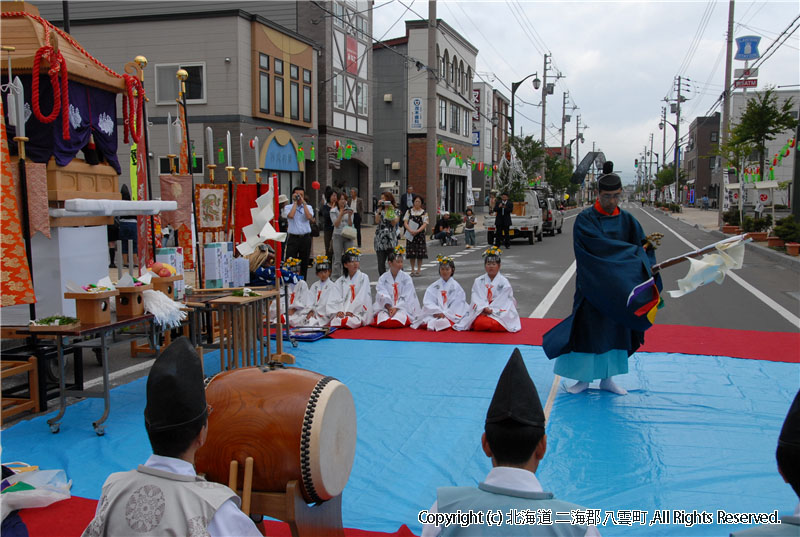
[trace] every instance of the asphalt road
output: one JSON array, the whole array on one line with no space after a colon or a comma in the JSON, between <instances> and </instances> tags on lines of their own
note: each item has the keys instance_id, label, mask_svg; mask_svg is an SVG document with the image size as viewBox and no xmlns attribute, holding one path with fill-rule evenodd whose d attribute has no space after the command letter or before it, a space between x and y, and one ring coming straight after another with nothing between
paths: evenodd
<instances>
[{"instance_id":1,"label":"asphalt road","mask_svg":"<svg viewBox=\"0 0 800 537\"><path fill-rule=\"evenodd\" d=\"M722 284L709 284L686 296L675 299L665 296L665 307L659 313L656 323L763 331L800 331L800 273L756 252L747 251L743 268L726 278ZM575 282L572 231L578 211L572 210L566 214L562 233L530 245L524 240L512 242L512 247L503 252L501 271L513 285L520 315L551 318L563 318L571 312ZM710 233L649 208L643 209L636 204L628 203L622 206L638 219L646 233L659 232L665 235L656 257L662 260L708 245L719 239ZM462 244L442 248L437 241L428 243L428 259L422 270L422 276L414 280L420 300L426 289L438 276L436 257L437 253L453 256L456 267L455 277L469 295L474 278L483 273L482 251L486 248L486 232L478 232L477 237L478 248L468 249ZM152 360L150 356L130 357L128 343L112 346L109 354L112 385L116 386L147 374ZM99 383L102 370L90 351L84 353L85 379L90 386ZM689 265L684 263L664 270L662 274L665 290L677 289L676 279L684 277ZM368 274L374 285L378 278L376 258L373 253L362 256L361 270ZM49 408L56 406L52 400Z\"/></svg>"}]
</instances>

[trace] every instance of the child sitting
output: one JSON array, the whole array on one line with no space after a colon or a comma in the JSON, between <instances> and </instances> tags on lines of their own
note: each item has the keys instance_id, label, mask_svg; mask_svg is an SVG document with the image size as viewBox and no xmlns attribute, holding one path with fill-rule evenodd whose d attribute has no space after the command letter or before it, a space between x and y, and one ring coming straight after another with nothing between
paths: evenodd
<instances>
[{"instance_id":1,"label":"child sitting","mask_svg":"<svg viewBox=\"0 0 800 537\"><path fill-rule=\"evenodd\" d=\"M299 274L301 262L298 258L287 258L281 270L282 277L281 292L280 296L281 322L287 325L285 310L288 306L289 316L288 326L299 326L303 324L309 305L310 298L308 285ZM270 307L270 319L276 319L276 308L273 301ZM285 299L288 295L288 301Z\"/></svg>"},{"instance_id":2,"label":"child sitting","mask_svg":"<svg viewBox=\"0 0 800 537\"><path fill-rule=\"evenodd\" d=\"M374 322L375 326L382 328L399 328L411 325L418 315L420 311L419 301L411 277L403 271L405 248L397 245L392 252L387 255L389 271L383 273L379 278L376 289L376 298L372 309L377 312Z\"/></svg>"},{"instance_id":3,"label":"child sitting","mask_svg":"<svg viewBox=\"0 0 800 537\"><path fill-rule=\"evenodd\" d=\"M342 262L345 274L336 282L340 288L343 298L339 310L330 322L331 327L340 327L353 329L368 325L372 319L372 306L370 282L369 277L359 270L360 264L360 250L352 247L347 249L342 257Z\"/></svg>"},{"instance_id":4,"label":"child sitting","mask_svg":"<svg viewBox=\"0 0 800 537\"><path fill-rule=\"evenodd\" d=\"M453 258L440 256L437 257L440 278L428 287L424 295L422 311L417 320L412 326L413 328L424 327L431 331L442 331L450 328L467 314L468 308L465 292L458 282L453 278L455 270Z\"/></svg>"},{"instance_id":5,"label":"child sitting","mask_svg":"<svg viewBox=\"0 0 800 537\"><path fill-rule=\"evenodd\" d=\"M484 265L486 273L475 279L471 293L471 303L469 312L453 327L457 330L472 330L476 331L515 332L521 330L520 319L516 309L516 303L510 283L500 272L501 260L501 250L494 245L484 252Z\"/></svg>"},{"instance_id":6,"label":"child sitting","mask_svg":"<svg viewBox=\"0 0 800 537\"><path fill-rule=\"evenodd\" d=\"M321 255L315 257L316 272L318 279L311 287L309 294L309 308L303 320L303 326L325 327L329 325L331 320L341 308L342 297L340 286L330 279L331 271L331 263L327 256Z\"/></svg>"}]
</instances>

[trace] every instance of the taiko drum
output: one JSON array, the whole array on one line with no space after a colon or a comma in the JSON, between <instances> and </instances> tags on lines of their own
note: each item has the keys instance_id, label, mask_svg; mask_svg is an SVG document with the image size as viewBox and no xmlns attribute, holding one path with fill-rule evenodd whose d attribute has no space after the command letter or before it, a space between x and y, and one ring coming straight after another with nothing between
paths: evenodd
<instances>
[{"instance_id":1,"label":"taiko drum","mask_svg":"<svg viewBox=\"0 0 800 537\"><path fill-rule=\"evenodd\" d=\"M284 492L289 481L295 480L300 483L304 498L310 503L325 501L340 494L348 481L354 458L356 441L356 415L352 395L348 388L336 379L298 368L270 368L265 366L242 368L224 372L212 378L206 389L207 402L213 409L210 415L207 441L196 455L197 472L205 473L208 480L227 484L231 460L237 460L241 470L247 456L254 457L252 490L263 492Z\"/></svg>"}]
</instances>

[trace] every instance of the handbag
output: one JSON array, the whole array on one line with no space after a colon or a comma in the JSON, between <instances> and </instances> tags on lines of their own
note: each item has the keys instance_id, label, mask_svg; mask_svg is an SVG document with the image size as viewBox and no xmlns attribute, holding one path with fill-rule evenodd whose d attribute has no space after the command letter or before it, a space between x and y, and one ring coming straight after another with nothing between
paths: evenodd
<instances>
[{"instance_id":1,"label":"handbag","mask_svg":"<svg viewBox=\"0 0 800 537\"><path fill-rule=\"evenodd\" d=\"M319 237L320 235L320 229L315 219L310 220L311 236L314 237Z\"/></svg>"},{"instance_id":2,"label":"handbag","mask_svg":"<svg viewBox=\"0 0 800 537\"><path fill-rule=\"evenodd\" d=\"M351 240L357 240L357 229L353 226L347 225L342 228L342 232L341 234L344 239Z\"/></svg>"}]
</instances>

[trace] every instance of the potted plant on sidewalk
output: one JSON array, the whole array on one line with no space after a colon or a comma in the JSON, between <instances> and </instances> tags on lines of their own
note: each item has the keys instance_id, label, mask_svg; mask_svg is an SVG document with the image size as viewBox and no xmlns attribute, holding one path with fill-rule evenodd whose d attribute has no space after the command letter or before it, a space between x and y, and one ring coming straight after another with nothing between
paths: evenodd
<instances>
[{"instance_id":1,"label":"potted plant on sidewalk","mask_svg":"<svg viewBox=\"0 0 800 537\"><path fill-rule=\"evenodd\" d=\"M772 224L772 219L771 215L767 215L762 218L752 218L748 216L744 216L744 221L742 225L743 231L747 233L752 240L758 242L762 242L767 240L767 231Z\"/></svg>"},{"instance_id":2,"label":"potted plant on sidewalk","mask_svg":"<svg viewBox=\"0 0 800 537\"><path fill-rule=\"evenodd\" d=\"M733 208L723 213L723 221L725 225L722 226L722 232L728 234L738 234L741 230L739 226L740 224L740 217L739 213L737 209Z\"/></svg>"},{"instance_id":3,"label":"potted plant on sidewalk","mask_svg":"<svg viewBox=\"0 0 800 537\"><path fill-rule=\"evenodd\" d=\"M786 252L790 255L797 256L800 248L800 224L796 222L793 215L790 215L778 221L773 230L776 236L785 242Z\"/></svg>"}]
</instances>

